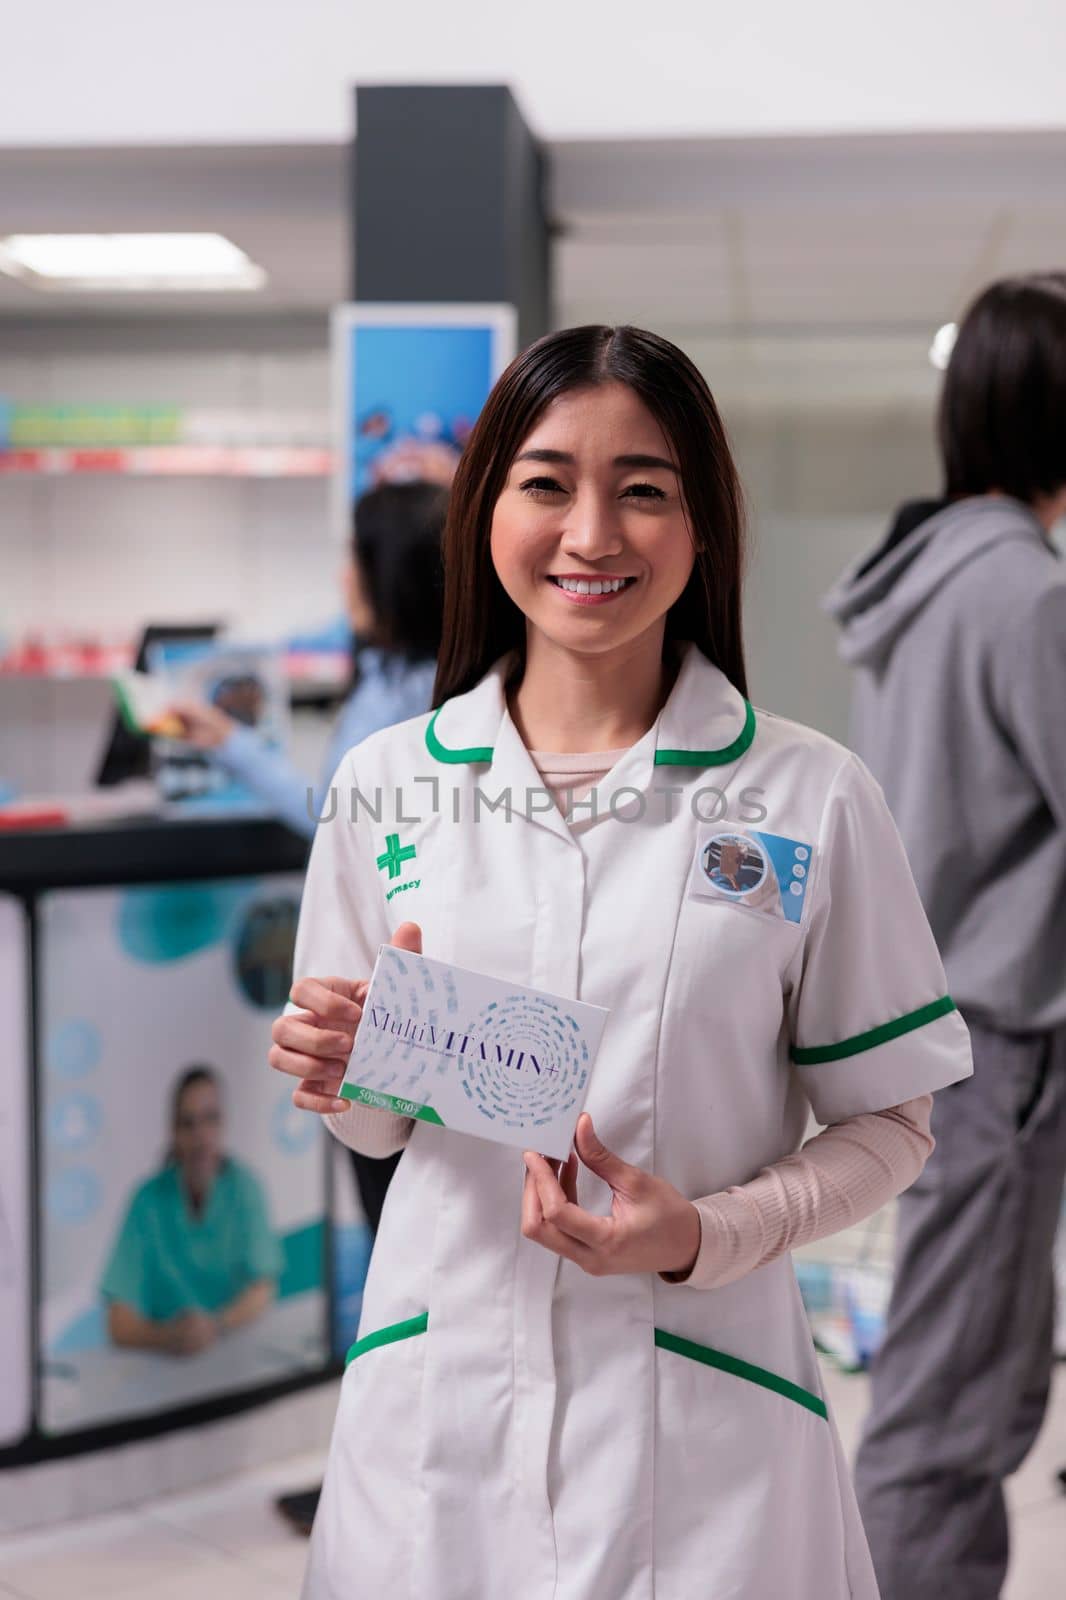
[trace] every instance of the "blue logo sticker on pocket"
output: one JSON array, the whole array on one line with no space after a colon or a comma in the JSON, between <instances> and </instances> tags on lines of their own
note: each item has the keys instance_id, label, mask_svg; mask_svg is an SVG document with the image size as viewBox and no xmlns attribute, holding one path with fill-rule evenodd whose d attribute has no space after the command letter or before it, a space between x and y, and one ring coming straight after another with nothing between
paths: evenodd
<instances>
[{"instance_id":1,"label":"blue logo sticker on pocket","mask_svg":"<svg viewBox=\"0 0 1066 1600\"><path fill-rule=\"evenodd\" d=\"M765 847L780 891L783 914L787 920L797 923L801 921L813 851L809 844L778 835L759 832L754 835Z\"/></svg>"},{"instance_id":2,"label":"blue logo sticker on pocket","mask_svg":"<svg viewBox=\"0 0 1066 1600\"><path fill-rule=\"evenodd\" d=\"M805 842L753 829L730 828L714 829L700 839L692 872L692 892L703 898L722 898L797 924L801 921L814 848Z\"/></svg>"}]
</instances>

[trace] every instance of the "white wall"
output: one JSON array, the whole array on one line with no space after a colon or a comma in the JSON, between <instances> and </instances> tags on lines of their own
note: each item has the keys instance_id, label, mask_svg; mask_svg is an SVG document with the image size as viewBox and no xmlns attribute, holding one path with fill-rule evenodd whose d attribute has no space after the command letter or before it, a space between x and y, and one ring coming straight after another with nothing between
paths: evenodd
<instances>
[{"instance_id":1,"label":"white wall","mask_svg":"<svg viewBox=\"0 0 1066 1600\"><path fill-rule=\"evenodd\" d=\"M20 635L28 628L44 627L49 634L89 632L110 640L136 636L145 621L223 620L249 636L277 637L331 620L341 609L337 572L341 557L328 532L328 487L325 479L136 478L93 476L0 480L0 562L4 575L0 604L0 635Z\"/></svg>"},{"instance_id":2,"label":"white wall","mask_svg":"<svg viewBox=\"0 0 1066 1600\"><path fill-rule=\"evenodd\" d=\"M545 138L1062 127L1062 63L1066 49L1066 10L1058 0L971 0L965 8L946 0L903 0L875 9L846 0L740 5L681 0L657 9L642 0L616 0L611 6L542 0L532 9L479 0L451 7L419 0L395 7L341 0L186 0L178 9L146 6L142 0L60 0L49 6L7 6L0 57L0 145L337 141L350 133L349 85L354 82L506 81L515 87L536 130Z\"/></svg>"},{"instance_id":3,"label":"white wall","mask_svg":"<svg viewBox=\"0 0 1066 1600\"><path fill-rule=\"evenodd\" d=\"M247 635L273 637L332 620L341 608L338 583L339 552L330 535L328 479L143 478L77 475L68 477L0 477L0 637L45 627L49 632L86 630L112 638L137 634L145 621L221 618ZM257 411L329 411L329 371L324 318L297 339L281 324L256 331L200 325L119 329L94 335L90 324L35 333L32 327L0 332L0 392L21 403L156 403L232 409L254 420Z\"/></svg>"},{"instance_id":4,"label":"white wall","mask_svg":"<svg viewBox=\"0 0 1066 1600\"><path fill-rule=\"evenodd\" d=\"M820 599L845 566L880 538L896 506L904 500L938 492L939 480L930 409L887 407L879 414L836 410L784 412L758 417L733 416L731 430L751 512L751 543L744 618L750 692L754 702L846 741L852 677L836 658L837 630L820 608Z\"/></svg>"}]
</instances>

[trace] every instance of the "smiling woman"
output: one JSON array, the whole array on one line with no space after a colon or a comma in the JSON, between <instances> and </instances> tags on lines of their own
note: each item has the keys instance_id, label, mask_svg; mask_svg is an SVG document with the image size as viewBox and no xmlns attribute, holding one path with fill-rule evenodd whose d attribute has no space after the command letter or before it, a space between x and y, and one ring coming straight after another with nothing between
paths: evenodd
<instances>
[{"instance_id":1,"label":"smiling woman","mask_svg":"<svg viewBox=\"0 0 1066 1600\"><path fill-rule=\"evenodd\" d=\"M380 1226L312 1540L305 1600L383 1594L451 1600L512 1594L533 1600L876 1599L876 1583L787 1251L872 1212L921 1170L930 1092L970 1072L969 1048L882 793L846 749L748 703L741 633L742 513L738 480L716 405L695 366L668 341L633 328L584 327L547 336L519 356L493 390L462 457L445 532L445 621L432 712L365 740L345 757L334 781L341 791L381 794L381 812L318 829L306 878L289 1012L275 1023L271 1065L298 1078L296 1104L323 1114L333 1135L369 1155L403 1151ZM337 1098L378 946L420 951L513 984L602 1006L609 1012L571 1155L559 1171L543 1157ZM544 784L568 768L597 777L599 802L565 816ZM395 906L381 873L396 834L419 870ZM761 798L757 829L735 811L750 788ZM703 808L710 787L730 808L709 822ZM827 1131L800 1147L812 1112Z\"/></svg>"}]
</instances>

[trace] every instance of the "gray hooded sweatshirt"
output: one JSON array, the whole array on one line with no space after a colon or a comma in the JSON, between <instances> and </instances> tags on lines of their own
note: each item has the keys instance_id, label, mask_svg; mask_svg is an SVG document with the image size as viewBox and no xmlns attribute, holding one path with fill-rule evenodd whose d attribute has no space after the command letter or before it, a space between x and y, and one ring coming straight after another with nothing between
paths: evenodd
<instances>
[{"instance_id":1,"label":"gray hooded sweatshirt","mask_svg":"<svg viewBox=\"0 0 1066 1600\"><path fill-rule=\"evenodd\" d=\"M1066 1024L1066 567L1028 506L1006 497L982 496L947 504L900 536L898 531L846 572L822 602L841 628L840 657L856 670L851 745L880 782L903 838L919 891L945 964L951 993L962 1010L987 1026L1010 1032L1041 1032Z\"/></svg>"}]
</instances>

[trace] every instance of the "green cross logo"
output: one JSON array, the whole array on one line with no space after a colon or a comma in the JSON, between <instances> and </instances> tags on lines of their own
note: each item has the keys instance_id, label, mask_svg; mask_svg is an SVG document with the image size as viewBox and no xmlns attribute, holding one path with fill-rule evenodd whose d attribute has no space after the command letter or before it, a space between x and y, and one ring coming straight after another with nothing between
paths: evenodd
<instances>
[{"instance_id":1,"label":"green cross logo","mask_svg":"<svg viewBox=\"0 0 1066 1600\"><path fill-rule=\"evenodd\" d=\"M415 847L410 845L401 848L398 833L386 835L386 851L377 857L377 870L388 869L388 875L391 879L400 876L402 863L415 857L416 853Z\"/></svg>"}]
</instances>

